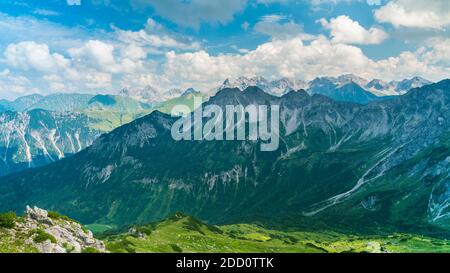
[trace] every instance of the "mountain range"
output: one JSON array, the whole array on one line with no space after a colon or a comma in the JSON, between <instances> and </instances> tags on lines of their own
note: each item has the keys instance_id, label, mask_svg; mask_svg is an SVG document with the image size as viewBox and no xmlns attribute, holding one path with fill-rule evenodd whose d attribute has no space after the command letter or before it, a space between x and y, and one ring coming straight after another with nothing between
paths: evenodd
<instances>
[{"instance_id":1,"label":"mountain range","mask_svg":"<svg viewBox=\"0 0 450 273\"><path fill-rule=\"evenodd\" d=\"M339 101L345 101L366 104L370 102L390 98L390 96L400 95L404 94L411 89L424 86L433 83L420 77L416 77L409 79L405 79L401 81L395 81L387 82L376 79L369 81L361 77L350 74L346 74L338 77L318 77L309 82L288 78L284 78L274 81L269 81L262 77L254 77L252 78L242 77L232 80L228 79L218 88L213 91L213 94L225 88L236 88L243 90L250 86L256 86L267 93L276 96L281 96L293 90L298 90L302 89L306 91L310 94L320 94L325 95Z\"/></svg>"},{"instance_id":2,"label":"mountain range","mask_svg":"<svg viewBox=\"0 0 450 273\"><path fill-rule=\"evenodd\" d=\"M21 97L13 101L2 101L0 109L0 176L34 167L39 167L74 154L90 145L100 135L145 115L155 110L169 113L174 105L185 105L193 109L194 96L203 96L199 92L192 90L187 90L180 96L174 99L152 105L125 96L111 95L63 94L56 94L47 96L33 95Z\"/></svg>"},{"instance_id":3,"label":"mountain range","mask_svg":"<svg viewBox=\"0 0 450 273\"><path fill-rule=\"evenodd\" d=\"M351 74L346 74L336 77L318 77L308 82L301 80L287 77L272 81L260 76L254 77L246 77L242 76L234 79L226 79L221 85L210 90L204 90L202 93L206 96L212 96L222 89L233 88L237 88L242 91L251 86L256 86L267 93L276 96L282 96L290 91L303 89L310 94L320 94L328 96L336 100L353 102L365 104L369 102L383 99L387 99L391 96L402 95L412 89L433 83L421 77L415 77L398 81L385 81L378 79L370 80ZM159 103L179 97L185 92L179 89L171 89L167 91L163 91L148 85L143 88L124 88L119 91L119 95L129 97L143 102L152 104Z\"/></svg>"},{"instance_id":4,"label":"mountain range","mask_svg":"<svg viewBox=\"0 0 450 273\"><path fill-rule=\"evenodd\" d=\"M70 157L43 167L3 177L0 186L0 211L14 210L21 211L27 205L35 205L62 212L86 224L98 223L124 225L162 219L177 211L183 211L210 223L261 222L272 224L282 222L286 225L305 226L322 223L329 226L358 230L377 229L380 225L387 229L437 232L450 229L449 183L450 157L450 80L415 88L403 95L367 104L337 101L323 95L292 91L280 96L273 96L256 87L249 87L242 91L238 88L221 90L204 104L229 105L280 105L281 131L281 146L275 152L260 152L259 141L174 141L170 135L171 127L176 118L157 111L133 121L97 138L91 146Z\"/></svg>"},{"instance_id":5,"label":"mountain range","mask_svg":"<svg viewBox=\"0 0 450 273\"><path fill-rule=\"evenodd\" d=\"M219 91L223 89L230 88L237 88L244 91L247 87L256 86L267 93L272 95L279 96L287 93L292 90L307 89L308 84L302 80L298 80L290 78L283 78L279 80L271 81L266 80L264 77L256 77L250 78L244 77L240 77L234 80L226 79L224 82L217 90Z\"/></svg>"},{"instance_id":6,"label":"mountain range","mask_svg":"<svg viewBox=\"0 0 450 273\"><path fill-rule=\"evenodd\" d=\"M153 87L148 85L143 88L124 88L119 91L119 96L129 97L142 102L151 104L152 103L161 103L167 100L172 99L179 97L183 95L183 91L180 89L171 89L164 92Z\"/></svg>"}]
</instances>

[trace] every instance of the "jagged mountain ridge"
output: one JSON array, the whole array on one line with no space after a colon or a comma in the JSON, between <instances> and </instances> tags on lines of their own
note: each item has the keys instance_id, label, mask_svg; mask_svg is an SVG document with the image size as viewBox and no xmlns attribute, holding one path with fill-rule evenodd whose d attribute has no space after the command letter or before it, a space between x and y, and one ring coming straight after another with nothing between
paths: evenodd
<instances>
[{"instance_id":1,"label":"jagged mountain ridge","mask_svg":"<svg viewBox=\"0 0 450 273\"><path fill-rule=\"evenodd\" d=\"M149 104L159 103L182 96L191 89L188 89L184 91L180 89L171 89L164 92L153 87L149 85L143 88L132 88L128 87L124 88L119 91L119 96L127 97Z\"/></svg>"},{"instance_id":2,"label":"jagged mountain ridge","mask_svg":"<svg viewBox=\"0 0 450 273\"><path fill-rule=\"evenodd\" d=\"M403 96L366 105L338 102L321 95L309 95L303 91L289 93L281 97L271 96L256 88L222 90L207 103L279 104L281 109L282 136L280 149L274 152L260 152L258 143L250 141L174 141L170 135L170 128L175 118L156 112L130 123L102 136L91 146L72 157L37 170L5 177L0 185L0 210L19 209L26 204L34 204L63 212L85 223L105 223L126 224L164 218L175 211L183 211L210 222L223 223L252 219L266 220L278 218L310 221L320 219L334 225L341 224L361 228L381 223L398 228L428 225L448 226L449 213L446 206L449 194L447 190L450 149L448 132L450 127L450 79L439 83L416 89Z\"/></svg>"},{"instance_id":3,"label":"jagged mountain ridge","mask_svg":"<svg viewBox=\"0 0 450 273\"><path fill-rule=\"evenodd\" d=\"M411 79L405 79L401 81L395 81L387 82L377 79L370 81L360 77L350 74L346 74L336 77L318 77L308 82L287 78L275 81L269 81L262 77L254 77L252 78L242 77L232 80L228 79L215 91L227 88L238 88L244 90L250 86L256 86L268 93L272 95L279 96L283 95L293 90L296 91L302 89L306 90L310 94L320 94L328 96L336 100L353 102L366 104L370 102L382 99L387 99L391 96L404 94L411 89L424 86L433 83L420 77L415 77Z\"/></svg>"},{"instance_id":4,"label":"jagged mountain ridge","mask_svg":"<svg viewBox=\"0 0 450 273\"><path fill-rule=\"evenodd\" d=\"M240 90L244 90L249 87L256 86L271 95L280 96L285 94L292 90L296 91L307 87L307 83L302 81L289 78L283 78L279 80L273 81L269 81L262 77L246 78L248 77L240 77L234 80L226 79L222 85L217 89L220 90L230 88L239 88Z\"/></svg>"}]
</instances>

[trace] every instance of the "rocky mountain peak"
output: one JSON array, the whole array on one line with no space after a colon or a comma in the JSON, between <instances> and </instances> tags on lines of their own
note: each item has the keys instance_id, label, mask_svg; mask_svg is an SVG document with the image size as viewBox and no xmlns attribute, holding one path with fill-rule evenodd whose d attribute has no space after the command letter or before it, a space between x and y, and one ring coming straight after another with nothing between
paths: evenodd
<instances>
[{"instance_id":1,"label":"rocky mountain peak","mask_svg":"<svg viewBox=\"0 0 450 273\"><path fill-rule=\"evenodd\" d=\"M366 86L368 82L367 80L361 77L351 74L346 74L339 76L337 79L338 84L342 86L350 83L355 83L359 85L360 86Z\"/></svg>"},{"instance_id":2,"label":"rocky mountain peak","mask_svg":"<svg viewBox=\"0 0 450 273\"><path fill-rule=\"evenodd\" d=\"M34 220L38 222L39 223L43 223L54 224L48 216L48 212L45 210L35 207L32 208L28 206L27 205L25 215L26 213L26 218Z\"/></svg>"},{"instance_id":3,"label":"rocky mountain peak","mask_svg":"<svg viewBox=\"0 0 450 273\"><path fill-rule=\"evenodd\" d=\"M282 96L281 98L288 98L301 97L299 98L309 97L309 95L307 91L303 89L297 90L299 91L292 90Z\"/></svg>"},{"instance_id":4,"label":"rocky mountain peak","mask_svg":"<svg viewBox=\"0 0 450 273\"><path fill-rule=\"evenodd\" d=\"M26 238L23 244L30 248L42 253L78 253L90 251L91 252L107 252L103 242L94 238L92 232L86 229L76 222L67 217L54 212L50 212L40 208L27 206L24 216L15 222L14 228L7 230L8 234L2 236L11 236L13 242L19 238Z\"/></svg>"},{"instance_id":5,"label":"rocky mountain peak","mask_svg":"<svg viewBox=\"0 0 450 273\"><path fill-rule=\"evenodd\" d=\"M388 83L382 80L378 79L374 79L365 86L369 89L381 90L385 89L388 85Z\"/></svg>"},{"instance_id":6,"label":"rocky mountain peak","mask_svg":"<svg viewBox=\"0 0 450 273\"><path fill-rule=\"evenodd\" d=\"M148 85L143 88L131 88L127 87L122 89L119 91L119 95L122 96L129 97L142 102L149 103L161 100L160 96L160 92L151 86Z\"/></svg>"},{"instance_id":7,"label":"rocky mountain peak","mask_svg":"<svg viewBox=\"0 0 450 273\"><path fill-rule=\"evenodd\" d=\"M255 86L267 93L276 96L281 96L287 93L292 90L296 90L304 88L307 88L307 83L300 80L285 77L278 80L270 81L263 77L259 76L257 77L248 78L246 77L239 77L236 79L229 79L225 80L221 87L218 88L218 90L229 88L237 88L242 91L251 86Z\"/></svg>"},{"instance_id":8,"label":"rocky mountain peak","mask_svg":"<svg viewBox=\"0 0 450 273\"><path fill-rule=\"evenodd\" d=\"M198 93L198 91L193 88L189 88L187 89L183 92L181 96L186 96L191 94Z\"/></svg>"}]
</instances>

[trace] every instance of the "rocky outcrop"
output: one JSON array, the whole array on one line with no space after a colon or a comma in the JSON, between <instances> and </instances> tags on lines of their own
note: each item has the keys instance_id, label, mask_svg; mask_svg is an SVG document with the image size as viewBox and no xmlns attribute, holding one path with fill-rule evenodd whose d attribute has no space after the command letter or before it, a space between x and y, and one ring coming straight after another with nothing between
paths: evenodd
<instances>
[{"instance_id":1,"label":"rocky outcrop","mask_svg":"<svg viewBox=\"0 0 450 273\"><path fill-rule=\"evenodd\" d=\"M78 223L66 217L35 207L33 208L27 207L26 212L22 219L16 223L15 232L28 235L27 243L33 245L39 252L46 253L69 253L92 252L107 252L103 242L94 238L92 232L84 228Z\"/></svg>"}]
</instances>

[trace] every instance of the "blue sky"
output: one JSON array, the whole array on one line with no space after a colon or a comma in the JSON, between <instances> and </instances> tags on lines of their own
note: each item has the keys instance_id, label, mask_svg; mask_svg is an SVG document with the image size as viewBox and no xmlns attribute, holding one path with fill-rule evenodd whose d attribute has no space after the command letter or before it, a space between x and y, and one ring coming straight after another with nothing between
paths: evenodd
<instances>
[{"instance_id":1,"label":"blue sky","mask_svg":"<svg viewBox=\"0 0 450 273\"><path fill-rule=\"evenodd\" d=\"M113 93L124 87L139 88L150 85L164 92L174 88L184 89L190 87L206 91L220 84L224 79L242 76L263 76L270 79L285 77L309 80L317 76L334 76L346 73L353 73L368 78L397 79L419 75L436 81L450 76L450 40L448 28L450 24L450 0L423 1L419 0L194 0L39 0L27 1L3 0L0 4L0 98L12 99L18 96L34 93L48 94L62 92Z\"/></svg>"}]
</instances>

